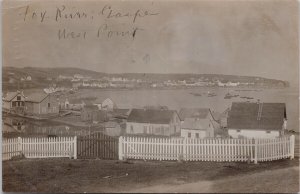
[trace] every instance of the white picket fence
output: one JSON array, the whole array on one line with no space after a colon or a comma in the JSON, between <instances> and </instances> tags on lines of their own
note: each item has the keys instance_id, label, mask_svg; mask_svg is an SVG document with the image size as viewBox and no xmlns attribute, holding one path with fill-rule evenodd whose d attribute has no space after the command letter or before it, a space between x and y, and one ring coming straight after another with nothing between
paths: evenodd
<instances>
[{"instance_id":1,"label":"white picket fence","mask_svg":"<svg viewBox=\"0 0 300 194\"><path fill-rule=\"evenodd\" d=\"M27 138L18 138L2 139L2 160L8 160L15 156L23 155L27 158L44 158L63 157L67 157L77 159L77 136L73 137L57 137L47 138L43 137L31 138L33 137Z\"/></svg>"},{"instance_id":2,"label":"white picket fence","mask_svg":"<svg viewBox=\"0 0 300 194\"><path fill-rule=\"evenodd\" d=\"M268 161L286 158L294 158L294 149L295 137L293 136L287 136L271 139L202 139L180 138L157 138L135 137L119 137L119 160L128 159L169 160L202 161L215 161L220 162L225 161L240 162L251 161L255 163L259 161Z\"/></svg>"}]
</instances>

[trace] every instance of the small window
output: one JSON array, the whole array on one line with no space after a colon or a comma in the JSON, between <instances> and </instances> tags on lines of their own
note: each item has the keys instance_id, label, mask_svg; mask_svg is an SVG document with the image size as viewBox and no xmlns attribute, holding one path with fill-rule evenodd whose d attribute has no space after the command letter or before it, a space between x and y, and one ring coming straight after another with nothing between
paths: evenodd
<instances>
[{"instance_id":1,"label":"small window","mask_svg":"<svg viewBox=\"0 0 300 194\"><path fill-rule=\"evenodd\" d=\"M188 133L188 138L191 138L191 133Z\"/></svg>"},{"instance_id":2,"label":"small window","mask_svg":"<svg viewBox=\"0 0 300 194\"><path fill-rule=\"evenodd\" d=\"M14 100L12 103L12 107L16 107L16 102Z\"/></svg>"},{"instance_id":3,"label":"small window","mask_svg":"<svg viewBox=\"0 0 300 194\"><path fill-rule=\"evenodd\" d=\"M20 101L21 100L21 96L17 96L17 100Z\"/></svg>"},{"instance_id":4,"label":"small window","mask_svg":"<svg viewBox=\"0 0 300 194\"><path fill-rule=\"evenodd\" d=\"M199 133L197 133L195 134L196 138L199 138Z\"/></svg>"},{"instance_id":5,"label":"small window","mask_svg":"<svg viewBox=\"0 0 300 194\"><path fill-rule=\"evenodd\" d=\"M271 131L269 130L267 131L265 132L267 133L271 133Z\"/></svg>"},{"instance_id":6,"label":"small window","mask_svg":"<svg viewBox=\"0 0 300 194\"><path fill-rule=\"evenodd\" d=\"M238 128L237 132L241 132L240 128L239 130Z\"/></svg>"},{"instance_id":7,"label":"small window","mask_svg":"<svg viewBox=\"0 0 300 194\"><path fill-rule=\"evenodd\" d=\"M48 103L48 108L50 108L50 103Z\"/></svg>"}]
</instances>

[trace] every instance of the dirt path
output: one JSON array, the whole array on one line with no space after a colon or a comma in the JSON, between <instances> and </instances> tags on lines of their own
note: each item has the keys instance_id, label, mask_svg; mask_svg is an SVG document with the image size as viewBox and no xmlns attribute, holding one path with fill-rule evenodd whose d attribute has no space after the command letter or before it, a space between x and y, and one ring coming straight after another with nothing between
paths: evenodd
<instances>
[{"instance_id":1,"label":"dirt path","mask_svg":"<svg viewBox=\"0 0 300 194\"><path fill-rule=\"evenodd\" d=\"M287 159L278 161L261 163L257 164L238 163L190 162L186 162L132 161L104 160L73 160L60 158L62 159L26 159L7 161L3 162L3 190L6 192L32 192L61 193L74 192L78 193L89 192L95 193L124 192L213 192L219 193L222 192L276 192L280 193L287 192L294 193L298 191L299 185L299 159L291 160Z\"/></svg>"},{"instance_id":2,"label":"dirt path","mask_svg":"<svg viewBox=\"0 0 300 194\"><path fill-rule=\"evenodd\" d=\"M299 174L299 167L291 167L286 169L270 170L263 172L246 175L237 176L215 181L201 181L193 183L184 184L176 185L165 184L128 191L134 193L172 193L176 192L181 193L199 193L199 192L203 193L234 192L248 192L246 193L255 192L265 192L288 193L294 193L299 192L299 179L289 179L289 177L296 176Z\"/></svg>"}]
</instances>

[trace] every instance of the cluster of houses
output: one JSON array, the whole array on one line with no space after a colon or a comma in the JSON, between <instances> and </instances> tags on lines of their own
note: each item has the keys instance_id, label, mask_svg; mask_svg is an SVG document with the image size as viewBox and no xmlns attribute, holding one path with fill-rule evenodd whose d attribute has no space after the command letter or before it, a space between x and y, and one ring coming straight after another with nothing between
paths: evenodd
<instances>
[{"instance_id":1,"label":"cluster of houses","mask_svg":"<svg viewBox=\"0 0 300 194\"><path fill-rule=\"evenodd\" d=\"M153 136L179 136L189 138L207 138L222 137L219 131L227 131L227 136L234 138L265 138L278 137L284 134L287 127L287 120L286 107L285 103L238 102L233 102L230 108L219 114L215 114L210 108L183 108L179 110L170 110L166 107L150 107L127 109L119 109L111 98L99 98L86 100L82 99L65 99L61 101L51 94L43 92L26 95L22 92L18 91L16 92L9 92L3 99L3 111L12 113L28 115L35 115L39 116L59 114L60 110L68 110L80 113L80 119L84 122L99 124L103 125L108 135L117 136L122 134Z\"/></svg>"}]
</instances>

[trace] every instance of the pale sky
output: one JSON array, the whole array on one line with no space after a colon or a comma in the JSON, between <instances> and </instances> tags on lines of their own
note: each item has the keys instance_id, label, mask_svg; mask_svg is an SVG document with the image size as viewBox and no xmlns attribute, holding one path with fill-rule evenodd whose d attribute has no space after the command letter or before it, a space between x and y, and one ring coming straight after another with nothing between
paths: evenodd
<instances>
[{"instance_id":1,"label":"pale sky","mask_svg":"<svg viewBox=\"0 0 300 194\"><path fill-rule=\"evenodd\" d=\"M71 1L44 2L38 1L4 2L3 23L3 65L19 67L29 66L38 67L76 67L110 73L136 72L149 73L208 73L242 75L259 76L285 80L298 83L298 1L271 1L267 0L249 1L181 1L115 1L111 2L99 1ZM78 11L86 13L87 18L64 19L58 17L58 21L54 21L59 10L63 10L63 4L66 8L61 14ZM81 33L80 38L58 40L58 32L64 29L69 32ZM112 13L134 14L139 10L140 16L133 23L133 16L118 18L107 18L110 9ZM125 35L121 37L114 34L108 39L108 31L132 31L137 28L135 38ZM148 16L143 15L147 11L156 15ZM41 15L47 11L43 22L41 22ZM102 10L106 4L107 6L103 15ZM100 37L96 36L100 27ZM29 6L24 21L27 6ZM82 38L85 31L85 39Z\"/></svg>"}]
</instances>

